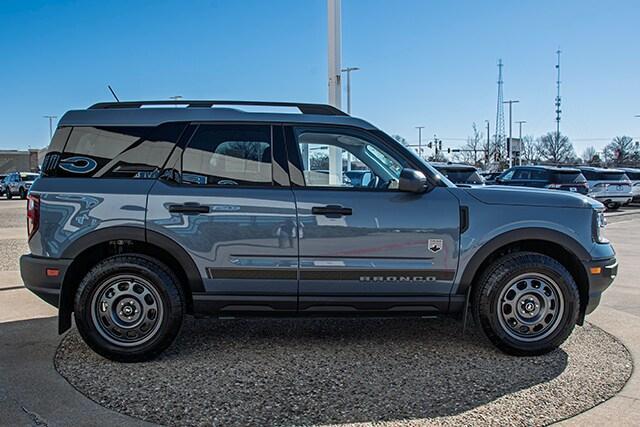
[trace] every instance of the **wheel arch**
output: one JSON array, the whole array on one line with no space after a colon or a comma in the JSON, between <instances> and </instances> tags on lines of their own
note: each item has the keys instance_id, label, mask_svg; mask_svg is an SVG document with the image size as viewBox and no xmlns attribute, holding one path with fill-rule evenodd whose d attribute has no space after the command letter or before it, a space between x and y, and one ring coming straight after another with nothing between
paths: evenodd
<instances>
[{"instance_id":1,"label":"wheel arch","mask_svg":"<svg viewBox=\"0 0 640 427\"><path fill-rule=\"evenodd\" d=\"M192 292L201 292L205 289L202 278L194 261L182 247L162 234L139 227L117 227L99 229L80 238L67 247L62 254L62 258L73 259L65 273L61 289L59 303L59 334L70 328L74 297L77 287L84 276L95 264L108 256L127 253L132 254L138 253L150 256L162 262L172 269L179 279L187 301L186 311L190 314L193 310Z\"/></svg>"},{"instance_id":2,"label":"wheel arch","mask_svg":"<svg viewBox=\"0 0 640 427\"><path fill-rule=\"evenodd\" d=\"M541 228L525 228L504 233L487 242L475 253L467 264L463 272L457 288L456 294L463 295L476 283L482 273L493 261L506 254L518 251L532 251L552 257L562 264L570 273L578 286L580 297L580 314L578 323L583 324L585 312L589 297L589 284L587 272L582 261L590 258L588 251L578 242L570 236L559 231Z\"/></svg>"}]
</instances>

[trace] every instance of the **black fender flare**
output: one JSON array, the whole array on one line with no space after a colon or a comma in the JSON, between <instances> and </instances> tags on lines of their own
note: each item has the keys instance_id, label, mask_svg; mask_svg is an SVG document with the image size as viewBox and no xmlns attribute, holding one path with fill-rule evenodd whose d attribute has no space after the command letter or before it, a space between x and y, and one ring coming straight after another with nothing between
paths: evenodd
<instances>
[{"instance_id":1,"label":"black fender flare","mask_svg":"<svg viewBox=\"0 0 640 427\"><path fill-rule=\"evenodd\" d=\"M204 282L193 259L184 248L171 239L157 232L140 227L130 226L114 226L93 231L81 237L69 245L61 254L61 258L74 260L80 254L91 247L114 240L130 240L144 242L161 248L173 256L184 271L188 281L188 285L192 292L204 292ZM64 277L61 287L59 301L59 334L69 329L71 325L71 314L73 310L73 295L70 295L71 287Z\"/></svg>"},{"instance_id":2,"label":"black fender flare","mask_svg":"<svg viewBox=\"0 0 640 427\"><path fill-rule=\"evenodd\" d=\"M473 279L485 260L494 252L500 248L520 241L529 240L545 241L562 246L568 252L574 255L580 260L587 260L591 258L589 252L579 242L569 235L559 231L551 229L534 227L527 227L506 232L497 236L490 240L477 250L465 267L455 293L459 295L464 295L472 284ZM585 268L581 264L580 268Z\"/></svg>"}]
</instances>

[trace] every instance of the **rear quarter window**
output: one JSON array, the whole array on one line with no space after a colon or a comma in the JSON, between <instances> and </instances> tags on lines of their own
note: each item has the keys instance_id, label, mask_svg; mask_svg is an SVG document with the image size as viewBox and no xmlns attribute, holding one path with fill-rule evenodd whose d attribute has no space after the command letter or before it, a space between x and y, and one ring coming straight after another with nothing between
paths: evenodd
<instances>
[{"instance_id":1,"label":"rear quarter window","mask_svg":"<svg viewBox=\"0 0 640 427\"><path fill-rule=\"evenodd\" d=\"M555 172L552 176L553 183L563 184L578 183L583 183L586 181L585 177L582 173L578 172Z\"/></svg>"},{"instance_id":2,"label":"rear quarter window","mask_svg":"<svg viewBox=\"0 0 640 427\"><path fill-rule=\"evenodd\" d=\"M70 133L54 172L48 174L60 177L128 178L156 178L173 148L186 124L171 123L153 127L74 127Z\"/></svg>"}]
</instances>

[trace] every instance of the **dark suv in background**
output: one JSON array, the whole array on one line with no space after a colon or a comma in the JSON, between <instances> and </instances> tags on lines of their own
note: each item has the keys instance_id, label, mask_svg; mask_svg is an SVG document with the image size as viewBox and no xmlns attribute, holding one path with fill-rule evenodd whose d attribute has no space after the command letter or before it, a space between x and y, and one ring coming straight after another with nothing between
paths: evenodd
<instances>
[{"instance_id":1,"label":"dark suv in background","mask_svg":"<svg viewBox=\"0 0 640 427\"><path fill-rule=\"evenodd\" d=\"M587 181L579 169L566 167L536 166L515 166L503 172L500 176L496 178L495 184L501 185L544 188L569 191L585 195L588 194L589 189Z\"/></svg>"},{"instance_id":2,"label":"dark suv in background","mask_svg":"<svg viewBox=\"0 0 640 427\"><path fill-rule=\"evenodd\" d=\"M483 177L479 174L477 169L473 166L459 163L445 163L431 162L430 164L452 182L457 185L484 185L485 182Z\"/></svg>"}]
</instances>

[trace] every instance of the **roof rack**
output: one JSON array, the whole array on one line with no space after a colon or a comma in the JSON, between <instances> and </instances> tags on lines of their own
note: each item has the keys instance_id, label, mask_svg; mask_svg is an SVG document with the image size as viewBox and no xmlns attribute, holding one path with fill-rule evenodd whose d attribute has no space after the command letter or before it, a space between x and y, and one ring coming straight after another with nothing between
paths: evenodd
<instances>
[{"instance_id":1,"label":"roof rack","mask_svg":"<svg viewBox=\"0 0 640 427\"><path fill-rule=\"evenodd\" d=\"M291 107L298 108L302 114L328 115L339 116L346 116L349 115L335 107L324 104L315 104L287 102L244 101L198 100L157 100L155 101L137 101L115 102L103 102L92 105L89 109L123 109L140 108L144 106L173 105L186 105L187 108L210 108L215 106L226 105L266 106L279 107Z\"/></svg>"}]
</instances>

